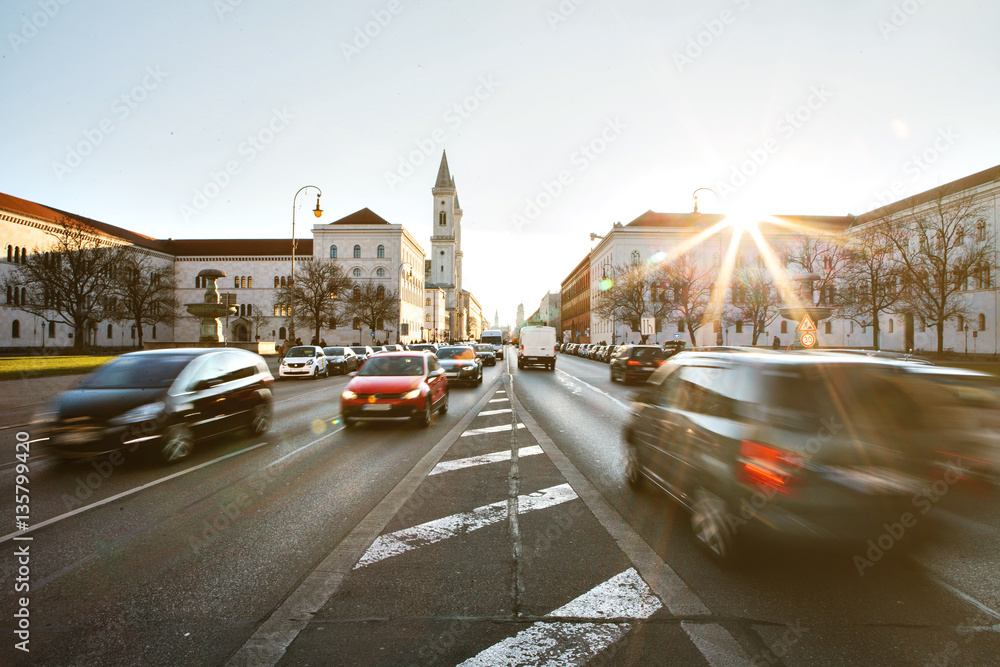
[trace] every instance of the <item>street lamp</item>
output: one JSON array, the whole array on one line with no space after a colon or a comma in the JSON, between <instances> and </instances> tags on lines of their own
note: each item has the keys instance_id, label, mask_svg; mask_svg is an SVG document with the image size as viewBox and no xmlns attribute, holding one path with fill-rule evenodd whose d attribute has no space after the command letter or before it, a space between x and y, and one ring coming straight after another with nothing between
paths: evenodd
<instances>
[{"instance_id":1,"label":"street lamp","mask_svg":"<svg viewBox=\"0 0 1000 667\"><path fill-rule=\"evenodd\" d=\"M320 199L322 192L317 186L307 185L298 190L293 198L292 237L291 268L291 273L288 284L289 304L289 316L290 320L288 340L295 341L295 320L294 297L294 289L295 253L297 245L295 237L295 223L296 203L297 197L304 189L313 188L318 191L317 197L316 206L313 212L316 218L321 217L322 213L320 206Z\"/></svg>"},{"instance_id":2,"label":"street lamp","mask_svg":"<svg viewBox=\"0 0 1000 667\"><path fill-rule=\"evenodd\" d=\"M721 204L723 199L712 188L702 187L696 189L692 194L694 201L694 207L693 214L697 215L701 215L698 209L698 199L697 192L704 190L710 192L715 195ZM722 233L720 229L718 236L719 236L719 252L718 256L719 270L719 275L721 276L723 245ZM719 323L719 329L716 338L716 345L723 346L723 336L721 322L721 314L720 312Z\"/></svg>"},{"instance_id":3,"label":"street lamp","mask_svg":"<svg viewBox=\"0 0 1000 667\"><path fill-rule=\"evenodd\" d=\"M400 264L397 272L400 277L399 310L399 319L397 331L397 343L402 344L402 317L403 295L404 278L407 279L412 278L412 268L406 261ZM403 270L405 266L408 270L407 274L404 277Z\"/></svg>"}]
</instances>

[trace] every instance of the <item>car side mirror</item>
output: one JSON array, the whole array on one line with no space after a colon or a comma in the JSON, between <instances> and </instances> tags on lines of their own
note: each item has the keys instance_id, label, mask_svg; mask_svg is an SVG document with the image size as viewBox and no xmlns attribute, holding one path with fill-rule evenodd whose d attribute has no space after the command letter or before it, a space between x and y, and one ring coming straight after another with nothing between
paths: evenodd
<instances>
[{"instance_id":1,"label":"car side mirror","mask_svg":"<svg viewBox=\"0 0 1000 667\"><path fill-rule=\"evenodd\" d=\"M357 375L357 371L353 371L349 373L348 374L349 377L353 377Z\"/></svg>"},{"instance_id":2,"label":"car side mirror","mask_svg":"<svg viewBox=\"0 0 1000 667\"><path fill-rule=\"evenodd\" d=\"M432 370L428 373L429 378L430 377L438 377L443 374L444 374L444 370L439 368L438 369Z\"/></svg>"}]
</instances>

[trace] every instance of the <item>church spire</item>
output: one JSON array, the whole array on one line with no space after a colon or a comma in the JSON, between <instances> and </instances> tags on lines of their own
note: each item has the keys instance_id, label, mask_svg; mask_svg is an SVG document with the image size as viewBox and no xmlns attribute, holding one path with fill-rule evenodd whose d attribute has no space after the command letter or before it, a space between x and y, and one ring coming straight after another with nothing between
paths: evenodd
<instances>
[{"instance_id":1,"label":"church spire","mask_svg":"<svg viewBox=\"0 0 1000 667\"><path fill-rule=\"evenodd\" d=\"M435 185L436 188L454 188L447 161L446 151L443 151L440 166Z\"/></svg>"}]
</instances>

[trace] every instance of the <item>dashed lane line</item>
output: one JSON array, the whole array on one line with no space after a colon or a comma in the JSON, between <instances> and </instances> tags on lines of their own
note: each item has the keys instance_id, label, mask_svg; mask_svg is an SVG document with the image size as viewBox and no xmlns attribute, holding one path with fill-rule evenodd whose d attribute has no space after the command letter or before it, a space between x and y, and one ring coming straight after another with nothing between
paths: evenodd
<instances>
[{"instance_id":1,"label":"dashed lane line","mask_svg":"<svg viewBox=\"0 0 1000 667\"><path fill-rule=\"evenodd\" d=\"M574 618L573 622L538 621L528 628L486 649L472 658L460 663L461 667L494 667L500 665L527 665L532 664L577 665L585 664L619 640L632 629L630 621L648 618L663 606L635 570L631 567L547 615L553 618ZM600 622L586 622L579 619L593 619Z\"/></svg>"},{"instance_id":2,"label":"dashed lane line","mask_svg":"<svg viewBox=\"0 0 1000 667\"><path fill-rule=\"evenodd\" d=\"M606 397L623 409L627 410L630 408L626 404L616 398L607 392L584 381L558 368L557 372L579 383L585 387L593 391Z\"/></svg>"},{"instance_id":3,"label":"dashed lane line","mask_svg":"<svg viewBox=\"0 0 1000 667\"><path fill-rule=\"evenodd\" d=\"M480 412L478 416L487 416L501 414L508 414L512 412L512 410L508 408L504 409L500 409L490 410Z\"/></svg>"},{"instance_id":4,"label":"dashed lane line","mask_svg":"<svg viewBox=\"0 0 1000 667\"><path fill-rule=\"evenodd\" d=\"M511 450L505 450L484 455L466 458L440 462L435 467L428 475L434 475L465 468L511 460ZM518 454L520 457L538 455L543 453L540 447L536 446L519 448Z\"/></svg>"},{"instance_id":5,"label":"dashed lane line","mask_svg":"<svg viewBox=\"0 0 1000 667\"><path fill-rule=\"evenodd\" d=\"M499 398L495 399L492 399L488 402L490 403L509 402L509 398Z\"/></svg>"},{"instance_id":6,"label":"dashed lane line","mask_svg":"<svg viewBox=\"0 0 1000 667\"><path fill-rule=\"evenodd\" d=\"M504 424L502 425L468 430L461 435L461 437L466 437L485 434L509 431L513 430L514 428L512 424ZM525 428L524 423L518 423L516 426L517 429L521 429Z\"/></svg>"},{"instance_id":7,"label":"dashed lane line","mask_svg":"<svg viewBox=\"0 0 1000 667\"><path fill-rule=\"evenodd\" d=\"M383 535L379 536L354 567L358 569L423 546L436 543L458 535L463 535L503 521L508 517L508 500L505 499L470 511L456 514ZM576 499L576 495L567 483L529 494L518 496L518 514L547 508Z\"/></svg>"}]
</instances>

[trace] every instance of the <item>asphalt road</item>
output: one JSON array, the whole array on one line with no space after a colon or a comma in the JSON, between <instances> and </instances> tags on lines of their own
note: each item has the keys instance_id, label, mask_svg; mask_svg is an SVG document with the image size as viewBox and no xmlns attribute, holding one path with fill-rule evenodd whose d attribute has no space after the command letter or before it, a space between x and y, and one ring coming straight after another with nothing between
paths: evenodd
<instances>
[{"instance_id":1,"label":"asphalt road","mask_svg":"<svg viewBox=\"0 0 1000 667\"><path fill-rule=\"evenodd\" d=\"M761 544L737 567L718 567L693 548L686 515L657 493L635 494L624 483L621 426L633 388L609 383L607 365L561 355L555 372L516 369L513 361L487 370L483 386L453 388L447 415L436 415L430 428L373 425L346 431L336 421L342 378L277 383L274 429L257 439L242 434L203 444L191 460L170 468L138 460L116 465L106 458L72 463L30 458L31 542L0 531L0 627L4 628L0 665L444 664L756 664L995 664L1000 651L1000 584L996 575L1000 530L995 489L976 497L947 496L860 575L852 552ZM0 467L0 517L15 517L14 431L4 430ZM15 649L19 597L29 595L30 654ZM30 592L15 592L23 547L29 547Z\"/></svg>"}]
</instances>

